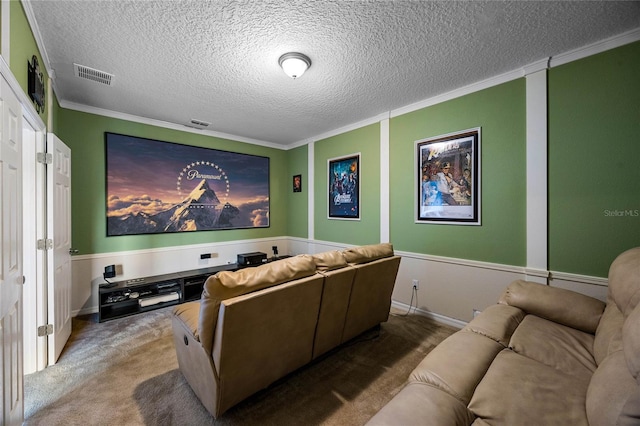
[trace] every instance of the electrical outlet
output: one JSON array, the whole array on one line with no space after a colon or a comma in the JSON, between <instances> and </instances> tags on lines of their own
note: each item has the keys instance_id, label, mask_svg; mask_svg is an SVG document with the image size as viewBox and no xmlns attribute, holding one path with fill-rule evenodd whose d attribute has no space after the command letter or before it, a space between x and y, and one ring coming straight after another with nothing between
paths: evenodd
<instances>
[{"instance_id":1,"label":"electrical outlet","mask_svg":"<svg viewBox=\"0 0 640 426\"><path fill-rule=\"evenodd\" d=\"M412 282L412 287L417 290L419 289L419 280L415 279L413 279Z\"/></svg>"},{"instance_id":2,"label":"electrical outlet","mask_svg":"<svg viewBox=\"0 0 640 426\"><path fill-rule=\"evenodd\" d=\"M200 257L201 260L206 259L216 258L218 257L218 253L203 253L205 254L201 254Z\"/></svg>"}]
</instances>

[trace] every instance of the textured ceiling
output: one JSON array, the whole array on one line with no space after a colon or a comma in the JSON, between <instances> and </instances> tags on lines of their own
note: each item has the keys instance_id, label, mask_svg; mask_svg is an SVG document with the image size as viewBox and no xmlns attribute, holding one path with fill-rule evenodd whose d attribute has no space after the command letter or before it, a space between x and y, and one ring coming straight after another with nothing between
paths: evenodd
<instances>
[{"instance_id":1,"label":"textured ceiling","mask_svg":"<svg viewBox=\"0 0 640 426\"><path fill-rule=\"evenodd\" d=\"M397 1L276 0L214 1L84 1L27 1L25 7L31 9L43 42L49 69L55 70L55 93L63 106L87 106L181 125L195 118L212 124L206 129L279 145L292 145L313 137L530 64L640 27L640 2L593 1L589 2L474 1L470 2ZM301 51L310 57L313 65L300 79L292 80L283 73L277 62L280 55L290 51ZM74 76L74 62L116 75L111 87Z\"/></svg>"}]
</instances>

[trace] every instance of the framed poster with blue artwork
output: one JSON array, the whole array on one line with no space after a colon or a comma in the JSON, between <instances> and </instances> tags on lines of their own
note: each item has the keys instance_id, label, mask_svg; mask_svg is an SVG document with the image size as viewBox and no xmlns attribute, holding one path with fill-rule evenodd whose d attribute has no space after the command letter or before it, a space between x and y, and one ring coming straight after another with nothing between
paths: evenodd
<instances>
[{"instance_id":1,"label":"framed poster with blue artwork","mask_svg":"<svg viewBox=\"0 0 640 426\"><path fill-rule=\"evenodd\" d=\"M328 215L329 219L360 220L360 154L358 153L343 157L328 160Z\"/></svg>"}]
</instances>

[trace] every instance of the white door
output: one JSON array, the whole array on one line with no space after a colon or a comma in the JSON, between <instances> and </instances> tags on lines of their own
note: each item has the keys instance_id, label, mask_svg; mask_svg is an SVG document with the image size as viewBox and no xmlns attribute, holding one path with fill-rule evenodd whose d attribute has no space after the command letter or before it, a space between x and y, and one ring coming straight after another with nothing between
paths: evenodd
<instances>
[{"instance_id":1,"label":"white door","mask_svg":"<svg viewBox=\"0 0 640 426\"><path fill-rule=\"evenodd\" d=\"M0 250L0 342L2 346L0 356L2 367L0 374L2 385L2 425L22 425L24 409L23 386L22 292L23 284L22 257L22 145L22 114L21 105L4 78L0 78L0 161L0 232L2 243Z\"/></svg>"},{"instance_id":2,"label":"white door","mask_svg":"<svg viewBox=\"0 0 640 426\"><path fill-rule=\"evenodd\" d=\"M71 178L71 153L69 148L53 134L49 133L47 139L47 152L52 155L53 163L47 166L47 232L52 240L52 249L48 251L47 267L48 273L48 306L49 324L53 325L53 333L48 336L48 365L55 364L63 349L71 333L72 318L71 313Z\"/></svg>"}]
</instances>

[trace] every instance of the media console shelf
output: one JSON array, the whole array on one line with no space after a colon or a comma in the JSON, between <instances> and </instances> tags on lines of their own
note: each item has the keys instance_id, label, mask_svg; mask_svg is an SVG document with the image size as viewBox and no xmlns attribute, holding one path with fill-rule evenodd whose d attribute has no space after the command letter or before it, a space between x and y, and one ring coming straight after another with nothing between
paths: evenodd
<instances>
[{"instance_id":1,"label":"media console shelf","mask_svg":"<svg viewBox=\"0 0 640 426\"><path fill-rule=\"evenodd\" d=\"M185 302L199 299L201 295L207 277L221 271L239 269L237 264L224 265L181 272L114 282L108 286L102 284L99 288L99 322L115 319Z\"/></svg>"}]
</instances>

